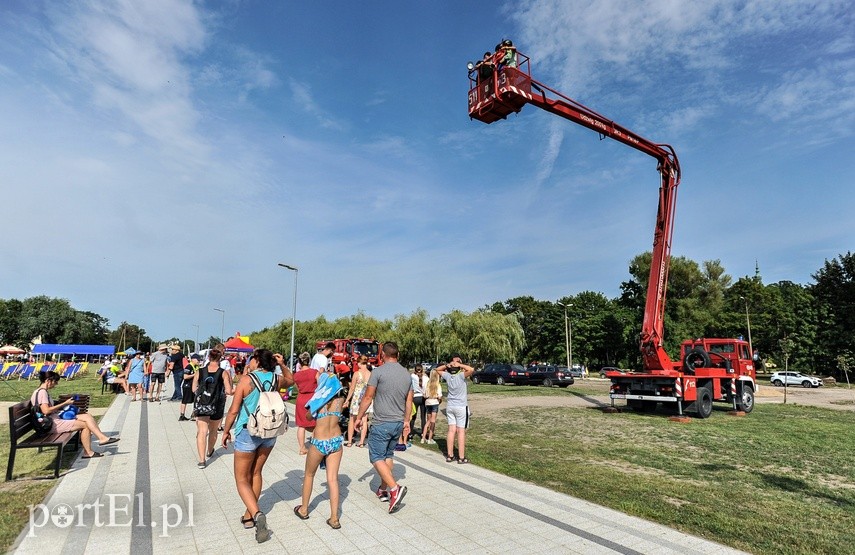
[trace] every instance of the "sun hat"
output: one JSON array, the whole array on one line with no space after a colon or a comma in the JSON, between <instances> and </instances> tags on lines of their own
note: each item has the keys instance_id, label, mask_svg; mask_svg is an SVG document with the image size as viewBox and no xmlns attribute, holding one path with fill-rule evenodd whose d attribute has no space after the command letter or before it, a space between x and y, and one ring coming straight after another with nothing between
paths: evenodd
<instances>
[{"instance_id":1,"label":"sun hat","mask_svg":"<svg viewBox=\"0 0 855 555\"><path fill-rule=\"evenodd\" d=\"M160 345L159 343L157 350L166 350L167 346L166 344L162 343Z\"/></svg>"},{"instance_id":2,"label":"sun hat","mask_svg":"<svg viewBox=\"0 0 855 555\"><path fill-rule=\"evenodd\" d=\"M181 349L180 345L178 344L174 344L170 346L170 349L173 350L180 351Z\"/></svg>"}]
</instances>

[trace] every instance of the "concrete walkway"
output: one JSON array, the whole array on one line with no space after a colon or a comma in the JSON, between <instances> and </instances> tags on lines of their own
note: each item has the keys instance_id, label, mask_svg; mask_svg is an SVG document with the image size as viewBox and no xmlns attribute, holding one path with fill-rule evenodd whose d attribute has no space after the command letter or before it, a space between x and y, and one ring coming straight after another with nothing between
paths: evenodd
<instances>
[{"instance_id":1,"label":"concrete walkway","mask_svg":"<svg viewBox=\"0 0 855 555\"><path fill-rule=\"evenodd\" d=\"M436 451L417 447L396 455L395 476L410 489L399 511L391 515L373 493L379 483L368 461L367 449L345 448L340 477L342 502L340 531L326 526L329 508L324 477L317 476L309 521L300 521L291 511L299 502L304 460L298 453L294 429L280 438L264 470L265 484L260 504L274 533L270 541L257 545L252 530L244 530L238 519L244 511L232 477L233 452L219 448L206 469L197 469L195 453L195 422L177 422L179 404L130 402L128 396L120 395L101 420L101 428L110 435L120 431L121 442L105 448L106 457L90 460L77 459L42 506L33 510L29 525L17 540L14 552L23 555L98 553L196 553L403 554L528 553L714 554L739 553L733 549L495 473L472 465L447 464Z\"/></svg>"}]
</instances>

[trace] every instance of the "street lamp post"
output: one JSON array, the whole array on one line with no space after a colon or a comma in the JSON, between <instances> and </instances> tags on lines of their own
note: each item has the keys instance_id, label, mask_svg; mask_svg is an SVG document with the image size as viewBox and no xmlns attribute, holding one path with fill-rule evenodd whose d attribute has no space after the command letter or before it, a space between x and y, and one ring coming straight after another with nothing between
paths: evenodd
<instances>
[{"instance_id":1,"label":"street lamp post","mask_svg":"<svg viewBox=\"0 0 855 555\"><path fill-rule=\"evenodd\" d=\"M296 307L297 301L297 293L298 271L297 267L281 263L277 265L294 272L294 284L293 301L292 312L291 335L291 341L288 362L288 367L293 367L293 362L295 338Z\"/></svg>"},{"instance_id":2,"label":"street lamp post","mask_svg":"<svg viewBox=\"0 0 855 555\"><path fill-rule=\"evenodd\" d=\"M561 305L564 309L565 331L565 345L566 351L568 372L572 370L572 329L567 312L568 308L573 306L573 303L565 304L557 301L557 304Z\"/></svg>"},{"instance_id":3,"label":"street lamp post","mask_svg":"<svg viewBox=\"0 0 855 555\"><path fill-rule=\"evenodd\" d=\"M225 312L223 309L217 308L212 309L219 312L220 312L222 316L221 332L221 336L220 338L221 342L225 343L224 332L224 318Z\"/></svg>"},{"instance_id":4,"label":"street lamp post","mask_svg":"<svg viewBox=\"0 0 855 555\"><path fill-rule=\"evenodd\" d=\"M745 308L747 327L749 347L751 357L753 358L754 354L752 341L751 336L750 318L749 317L748 302L747 298L741 296L740 298L745 302Z\"/></svg>"}]
</instances>

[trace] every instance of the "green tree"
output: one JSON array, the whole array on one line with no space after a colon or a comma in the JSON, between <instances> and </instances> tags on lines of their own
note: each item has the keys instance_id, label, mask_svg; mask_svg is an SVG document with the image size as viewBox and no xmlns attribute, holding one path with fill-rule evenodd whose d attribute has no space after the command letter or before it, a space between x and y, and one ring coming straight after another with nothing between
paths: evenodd
<instances>
[{"instance_id":1,"label":"green tree","mask_svg":"<svg viewBox=\"0 0 855 555\"><path fill-rule=\"evenodd\" d=\"M397 315L394 320L394 337L399 346L401 353L405 355L409 361L416 362L433 360L435 356L435 342L434 333L436 329L427 311L420 308L408 315Z\"/></svg>"},{"instance_id":2,"label":"green tree","mask_svg":"<svg viewBox=\"0 0 855 555\"><path fill-rule=\"evenodd\" d=\"M556 309L556 305L548 301L537 300L530 296L511 298L502 303L496 302L488 308L494 312L507 315L515 314L524 334L525 346L521 354L521 362L526 363L537 361L551 361L555 359L558 352L564 352L557 343L557 338L562 336L564 328L563 313L559 315Z\"/></svg>"},{"instance_id":3,"label":"green tree","mask_svg":"<svg viewBox=\"0 0 855 555\"><path fill-rule=\"evenodd\" d=\"M815 283L809 288L814 298L816 315L818 322L817 337L816 362L820 368L836 368L836 357L847 352L855 352L855 256L850 251L830 261L826 260L822 268L812 275Z\"/></svg>"},{"instance_id":4,"label":"green tree","mask_svg":"<svg viewBox=\"0 0 855 555\"><path fill-rule=\"evenodd\" d=\"M20 317L22 309L22 302L16 299L4 300L0 299L0 343L5 344L14 344L20 347L26 347L30 338L21 338L20 331Z\"/></svg>"},{"instance_id":5,"label":"green tree","mask_svg":"<svg viewBox=\"0 0 855 555\"><path fill-rule=\"evenodd\" d=\"M23 341L28 341L37 336L41 336L43 343L51 343L74 344L85 343L104 344L108 338L107 319L91 312L81 312L74 309L67 300L42 296L38 296L26 299L22 302L19 320L18 337Z\"/></svg>"},{"instance_id":6,"label":"green tree","mask_svg":"<svg viewBox=\"0 0 855 555\"><path fill-rule=\"evenodd\" d=\"M441 357L445 359L452 354L459 354L470 362L478 364L490 361L515 361L524 345L524 333L516 314L503 314L486 309L482 309L469 314L459 311L453 311L439 318L443 329L441 333Z\"/></svg>"},{"instance_id":7,"label":"green tree","mask_svg":"<svg viewBox=\"0 0 855 555\"><path fill-rule=\"evenodd\" d=\"M117 349L121 351L129 347L139 350L143 350L143 347L152 342L146 331L140 326L123 321L119 324L115 330L109 332L107 339L108 343L116 346Z\"/></svg>"}]
</instances>

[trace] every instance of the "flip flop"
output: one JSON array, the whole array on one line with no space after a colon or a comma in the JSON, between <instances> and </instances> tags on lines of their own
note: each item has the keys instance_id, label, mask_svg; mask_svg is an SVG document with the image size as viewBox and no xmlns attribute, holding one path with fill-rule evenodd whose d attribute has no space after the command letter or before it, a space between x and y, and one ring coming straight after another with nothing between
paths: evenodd
<instances>
[{"instance_id":1,"label":"flip flop","mask_svg":"<svg viewBox=\"0 0 855 555\"><path fill-rule=\"evenodd\" d=\"M455 460L453 456L447 456L445 460L448 463L450 463L454 461Z\"/></svg>"},{"instance_id":2,"label":"flip flop","mask_svg":"<svg viewBox=\"0 0 855 555\"><path fill-rule=\"evenodd\" d=\"M255 526L255 521L253 517L246 518L242 517L241 517L240 521L244 528L245 529L253 529Z\"/></svg>"},{"instance_id":3,"label":"flip flop","mask_svg":"<svg viewBox=\"0 0 855 555\"><path fill-rule=\"evenodd\" d=\"M458 460L458 464L466 464L470 463L469 459L465 457L463 458Z\"/></svg>"},{"instance_id":4,"label":"flip flop","mask_svg":"<svg viewBox=\"0 0 855 555\"><path fill-rule=\"evenodd\" d=\"M294 507L294 514L299 518L302 520L306 520L310 518L308 514L304 515L300 512L302 505L299 505Z\"/></svg>"},{"instance_id":5,"label":"flip flop","mask_svg":"<svg viewBox=\"0 0 855 555\"><path fill-rule=\"evenodd\" d=\"M262 543L268 541L271 537L271 532L267 525L266 515L260 511L255 514L256 529L255 536L257 543Z\"/></svg>"},{"instance_id":6,"label":"flip flop","mask_svg":"<svg viewBox=\"0 0 855 555\"><path fill-rule=\"evenodd\" d=\"M80 458L84 459L99 458L103 456L103 454L99 452L92 452L94 453L90 456L84 455Z\"/></svg>"},{"instance_id":7,"label":"flip flop","mask_svg":"<svg viewBox=\"0 0 855 555\"><path fill-rule=\"evenodd\" d=\"M326 522L331 528L336 529L340 529L341 525L339 521L333 521L331 518L326 520Z\"/></svg>"},{"instance_id":8,"label":"flip flop","mask_svg":"<svg viewBox=\"0 0 855 555\"><path fill-rule=\"evenodd\" d=\"M115 437L111 437L106 441L99 444L102 446L104 446L116 443L120 441L120 438Z\"/></svg>"}]
</instances>

